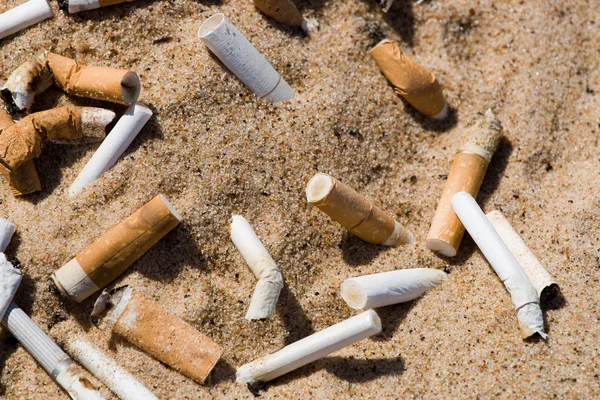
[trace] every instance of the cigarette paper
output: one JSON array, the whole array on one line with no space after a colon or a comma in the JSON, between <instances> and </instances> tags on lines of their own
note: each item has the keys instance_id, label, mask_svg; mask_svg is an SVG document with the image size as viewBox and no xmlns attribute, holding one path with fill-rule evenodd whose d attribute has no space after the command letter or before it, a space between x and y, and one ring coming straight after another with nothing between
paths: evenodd
<instances>
[{"instance_id":1,"label":"cigarette paper","mask_svg":"<svg viewBox=\"0 0 600 400\"><path fill-rule=\"evenodd\" d=\"M35 57L28 60L15 69L1 89L2 95L8 104L9 112L13 113L28 111L33 103L35 96L49 88L53 83L53 76L48 66L48 62L46 53L42 53Z\"/></svg>"},{"instance_id":2,"label":"cigarette paper","mask_svg":"<svg viewBox=\"0 0 600 400\"><path fill-rule=\"evenodd\" d=\"M69 196L75 196L80 193L85 188L87 188L106 171L112 167L129 146L150 118L152 115L152 111L142 103L137 102L129 107L84 167L68 190Z\"/></svg>"},{"instance_id":3,"label":"cigarette paper","mask_svg":"<svg viewBox=\"0 0 600 400\"><path fill-rule=\"evenodd\" d=\"M409 103L416 109L423 114L434 119L444 119L447 115L447 105L441 88L434 74L425 68L417 64L407 56L401 52L396 43L385 39L370 50L370 54L378 65L383 74L394 87L397 94L401 95Z\"/></svg>"},{"instance_id":4,"label":"cigarette paper","mask_svg":"<svg viewBox=\"0 0 600 400\"><path fill-rule=\"evenodd\" d=\"M335 221L339 223L353 234L365 241L376 244L382 244L388 246L396 246L402 244L414 244L415 240L413 234L393 219L390 215L348 186L326 174L318 173L310 179L307 185L306 192L308 203L315 205Z\"/></svg>"},{"instance_id":5,"label":"cigarette paper","mask_svg":"<svg viewBox=\"0 0 600 400\"><path fill-rule=\"evenodd\" d=\"M112 228L91 245L62 267L53 273L51 278L61 293L79 303L115 279L164 236L179 224L181 217L169 202L165 196L161 194L154 198L122 222Z\"/></svg>"},{"instance_id":6,"label":"cigarette paper","mask_svg":"<svg viewBox=\"0 0 600 400\"><path fill-rule=\"evenodd\" d=\"M15 294L19 287L22 277L21 272L12 265L5 257L4 253L0 253L0 317L4 316Z\"/></svg>"},{"instance_id":7,"label":"cigarette paper","mask_svg":"<svg viewBox=\"0 0 600 400\"><path fill-rule=\"evenodd\" d=\"M381 320L375 311L369 310L291 344L276 352L240 367L236 370L236 382L243 384L252 384L258 382L267 382L317 360L325 356L373 335L381 332Z\"/></svg>"},{"instance_id":8,"label":"cigarette paper","mask_svg":"<svg viewBox=\"0 0 600 400\"><path fill-rule=\"evenodd\" d=\"M246 219L239 215L232 216L231 231L231 238L234 244L258 280L248 311L245 318L249 320L254 320L270 318L273 316L276 304L283 286L283 278L276 264L250 225Z\"/></svg>"},{"instance_id":9,"label":"cigarette paper","mask_svg":"<svg viewBox=\"0 0 600 400\"><path fill-rule=\"evenodd\" d=\"M454 157L450 171L427 237L426 244L429 249L447 257L452 257L456 255L464 233L464 227L452 209L450 202L453 195L464 190L476 198L482 183L489 163L502 136L502 126L489 108L485 114L481 113L467 126L464 133L461 147Z\"/></svg>"},{"instance_id":10,"label":"cigarette paper","mask_svg":"<svg viewBox=\"0 0 600 400\"><path fill-rule=\"evenodd\" d=\"M273 103L285 101L294 97L294 91L264 57L225 17L222 13L217 13L205 21L199 29L198 36L204 43L227 67L231 71L259 97Z\"/></svg>"},{"instance_id":11,"label":"cigarette paper","mask_svg":"<svg viewBox=\"0 0 600 400\"><path fill-rule=\"evenodd\" d=\"M88 342L82 339L75 339L65 343L66 349L71 356L97 378L101 381L114 393L122 400L158 400L155 396L133 376L125 370L112 359Z\"/></svg>"},{"instance_id":12,"label":"cigarette paper","mask_svg":"<svg viewBox=\"0 0 600 400\"><path fill-rule=\"evenodd\" d=\"M3 218L0 218L0 252L3 253L8 246L14 233L16 230L16 226L11 222Z\"/></svg>"},{"instance_id":13,"label":"cigarette paper","mask_svg":"<svg viewBox=\"0 0 600 400\"><path fill-rule=\"evenodd\" d=\"M551 301L557 296L560 291L558 284L553 280L552 276L548 273L539 260L528 247L506 218L501 211L496 210L486 214L486 216L498 234L527 275L529 279L535 288L542 303Z\"/></svg>"},{"instance_id":14,"label":"cigarette paper","mask_svg":"<svg viewBox=\"0 0 600 400\"><path fill-rule=\"evenodd\" d=\"M1 39L26 28L44 20L53 17L53 11L46 0L30 0L1 14L0 15L0 39Z\"/></svg>"},{"instance_id":15,"label":"cigarette paper","mask_svg":"<svg viewBox=\"0 0 600 400\"><path fill-rule=\"evenodd\" d=\"M451 204L458 217L492 267L503 282L510 295L516 310L522 338L527 338L537 333L544 338L546 338L542 313L537 292L521 266L513 256L470 193L464 192L459 192L452 197Z\"/></svg>"},{"instance_id":16,"label":"cigarette paper","mask_svg":"<svg viewBox=\"0 0 600 400\"><path fill-rule=\"evenodd\" d=\"M47 53L48 64L57 85L68 93L73 95L123 104L130 105L136 102L140 94L141 86L138 75L134 72L126 70L105 67L81 65L75 60L52 53Z\"/></svg>"},{"instance_id":17,"label":"cigarette paper","mask_svg":"<svg viewBox=\"0 0 600 400\"><path fill-rule=\"evenodd\" d=\"M341 287L341 293L342 297L351 308L359 310L375 308L409 301L418 298L428 290L439 285L447 279L446 274L442 271L430 268L417 268L411 269L399 270L362 276L346 280Z\"/></svg>"},{"instance_id":18,"label":"cigarette paper","mask_svg":"<svg viewBox=\"0 0 600 400\"><path fill-rule=\"evenodd\" d=\"M131 2L136 0L58 0L59 8L72 14L80 12L109 6L126 2Z\"/></svg>"},{"instance_id":19,"label":"cigarette paper","mask_svg":"<svg viewBox=\"0 0 600 400\"><path fill-rule=\"evenodd\" d=\"M202 384L224 352L220 346L178 317L168 313L154 303L149 301L128 287L121 287L110 292L104 291L95 304L92 319L99 322L101 317L103 322L115 332L152 356L184 375Z\"/></svg>"},{"instance_id":20,"label":"cigarette paper","mask_svg":"<svg viewBox=\"0 0 600 400\"><path fill-rule=\"evenodd\" d=\"M295 27L300 27L307 33L309 33L318 27L318 23L313 19L307 19L303 18L299 11L291 0L254 0L254 4L256 8L269 17L270 17L283 24Z\"/></svg>"}]
</instances>

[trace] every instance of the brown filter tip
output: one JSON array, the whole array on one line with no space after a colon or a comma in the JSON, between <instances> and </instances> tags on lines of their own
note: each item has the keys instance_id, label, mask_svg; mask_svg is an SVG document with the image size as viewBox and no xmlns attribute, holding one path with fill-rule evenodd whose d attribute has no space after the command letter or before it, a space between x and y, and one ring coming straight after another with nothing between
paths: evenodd
<instances>
[{"instance_id":1,"label":"brown filter tip","mask_svg":"<svg viewBox=\"0 0 600 400\"><path fill-rule=\"evenodd\" d=\"M495 116L490 108L484 113L478 113L472 122L467 126L463 135L462 145L459 151L465 151L477 154L485 158L489 163L502 137L502 126L500 122Z\"/></svg>"},{"instance_id":2,"label":"brown filter tip","mask_svg":"<svg viewBox=\"0 0 600 400\"><path fill-rule=\"evenodd\" d=\"M254 0L255 7L269 17L270 17L283 24L295 27L300 27L302 24L304 19L294 4L289 0Z\"/></svg>"}]
</instances>

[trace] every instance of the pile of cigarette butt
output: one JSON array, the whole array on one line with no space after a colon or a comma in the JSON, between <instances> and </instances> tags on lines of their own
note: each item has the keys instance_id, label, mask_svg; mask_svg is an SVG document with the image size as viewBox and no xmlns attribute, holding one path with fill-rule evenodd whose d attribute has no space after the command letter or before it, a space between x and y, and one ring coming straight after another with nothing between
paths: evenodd
<instances>
[{"instance_id":1,"label":"pile of cigarette butt","mask_svg":"<svg viewBox=\"0 0 600 400\"><path fill-rule=\"evenodd\" d=\"M123 362L123 346L163 365L196 385L210 385L217 369L229 371L228 378L258 397L276 382L298 377L290 373L372 337L372 347L385 349L386 324L397 305L444 293L452 285L464 285L464 291L484 291L484 283L451 281L451 267L442 269L418 256L397 267L363 272L353 264L353 248L367 249L373 254L399 250L414 255L419 245L426 250L427 258L455 266L482 255L498 278L486 282L503 287L500 313L513 323L510 329L524 345L547 344L553 333L542 309L562 298L561 285L545 267L543 251L530 246L535 229L515 229L513 217L498 202L492 206L478 198L504 140L507 121L498 104L491 104L466 117L453 141L455 153L444 161L447 173L435 189L436 205L427 232L411 228L409 213L391 210L395 195L389 191L379 196L352 183L355 172L333 167L334 161L313 159L301 185L289 185L285 190L302 204L287 208L288 219L272 218L286 230L290 221L312 218L312 228L341 235L354 245L346 246L341 264L348 269L336 285L307 267L301 277L285 268L296 261L291 250L262 224L244 200L244 190L230 195L226 188L239 182L201 180L200 185L215 186L224 194L218 200L195 192L192 196L197 203L217 202L228 210L224 221L201 225L209 232L227 232L230 241L210 243L217 249L209 262L235 271L235 282L246 315L235 324L265 329L264 347L252 348L262 356L249 360L245 348L226 342L216 331L227 327L209 328L167 301L172 282L161 280L167 294L160 299L127 276L143 271L145 259L156 256L159 246L171 257L181 259L190 253L177 250L219 237L184 234L200 225L180 198L182 191L137 188L138 205L124 209L117 224L101 224L103 233L68 246L58 268L30 275L27 261L19 262L14 257L21 233L36 230L36 217L27 222L0 218L0 323L66 395L75 400L118 398L125 400L157 399L156 388L140 377L144 370ZM32 214L45 206L44 196L60 193L60 201L81 210L91 203L99 215L116 197L132 195L130 185L108 190L115 167L131 156L134 141L152 126L161 126L162 112L154 107L144 82L152 75L121 62L116 69L109 55L87 64L74 52L60 51L50 44L30 56L0 83L0 170L5 190L17 206L25 203ZM225 11L197 16L196 33L188 39L213 58L208 68L235 79L255 96L241 96L244 102L258 103L268 118L278 118L277 110L307 99L292 75L272 59L253 27L235 24ZM397 114L410 113L425 126L447 128L465 103L453 105L454 97L445 95L444 80L452 71L437 74L408 55L401 43L377 34L367 50L369 65L400 105ZM58 9L46 0L29 0L0 15L0 52L7 39L38 24L51 24L74 13L84 26L86 11L107 7L107 11L135 0L58 0ZM267 332L288 313L303 315L302 305L289 309L294 286L305 279L323 280L322 288L334 294L325 307L342 307L347 317L328 321L317 329L295 330L293 323L283 323L283 330L293 339L272 352ZM309 42L317 40L329 21L318 20L290 0L254 0L253 11ZM47 327L20 302L17 293L31 286L29 281L47 282L52 297L71 313L86 311L87 320L69 324L69 330ZM59 177L69 188L60 192L39 167L49 149L62 155L76 155L86 145L94 151L75 177ZM142 158L177 159L179 153L145 152L135 158L142 165L147 165ZM388 13L399 2L370 0L378 13ZM212 289L190 279L189 291L212 293ZM64 105L45 100L56 93L76 105ZM417 319L444 318L426 316L407 307L405 314ZM204 301L205 319L211 320L216 309ZM266 126L260 129L267 142L277 142ZM252 274L252 285L239 283L238 275ZM229 86L205 87L201 91L227 92ZM184 177L165 173L164 181L183 181ZM41 247L35 259L43 263L47 247ZM199 117L182 110L181 122ZM89 218L77 228L85 232L92 225ZM310 236L316 243L326 235L317 232ZM475 244L462 244L466 232ZM282 167L285 171L288 154L282 153ZM102 347L97 337L110 337ZM304 132L290 120L290 129ZM429 167L425 161L418 166L425 172ZM410 198L405 201L417 205L420 199ZM96 198L96 190L104 189L102 198ZM402 173L390 166L389 175ZM270 196L265 184L263 197ZM365 182L371 172L364 170ZM255 135L250 130L239 135Z\"/></svg>"}]
</instances>

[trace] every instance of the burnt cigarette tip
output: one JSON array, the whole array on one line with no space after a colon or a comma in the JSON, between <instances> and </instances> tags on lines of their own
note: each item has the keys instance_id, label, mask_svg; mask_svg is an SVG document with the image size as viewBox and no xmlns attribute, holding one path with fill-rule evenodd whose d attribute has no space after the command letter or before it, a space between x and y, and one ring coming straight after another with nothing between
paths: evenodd
<instances>
[{"instance_id":1,"label":"burnt cigarette tip","mask_svg":"<svg viewBox=\"0 0 600 400\"><path fill-rule=\"evenodd\" d=\"M540 296L540 302L542 303L546 303L550 302L556 298L559 294L560 292L560 288L558 284L554 283L552 283L544 288L541 293Z\"/></svg>"},{"instance_id":2,"label":"burnt cigarette tip","mask_svg":"<svg viewBox=\"0 0 600 400\"><path fill-rule=\"evenodd\" d=\"M104 324L111 329L124 309L128 301L132 294L132 289L127 285L111 290L105 289L98 298L95 303L91 316L92 323L97 327L101 328Z\"/></svg>"}]
</instances>

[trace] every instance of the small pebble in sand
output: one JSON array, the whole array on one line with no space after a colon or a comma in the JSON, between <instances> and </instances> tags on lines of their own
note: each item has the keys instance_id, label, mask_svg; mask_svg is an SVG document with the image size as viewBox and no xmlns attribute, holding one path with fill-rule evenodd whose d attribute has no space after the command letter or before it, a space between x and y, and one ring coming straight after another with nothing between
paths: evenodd
<instances>
[{"instance_id":1,"label":"small pebble in sand","mask_svg":"<svg viewBox=\"0 0 600 400\"><path fill-rule=\"evenodd\" d=\"M0 39L6 37L44 20L53 17L53 13L52 9L46 0L30 0L22 4L1 14L0 15Z\"/></svg>"}]
</instances>

